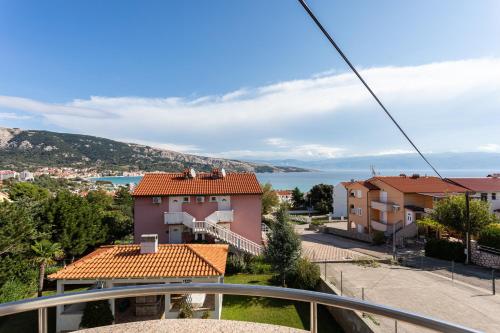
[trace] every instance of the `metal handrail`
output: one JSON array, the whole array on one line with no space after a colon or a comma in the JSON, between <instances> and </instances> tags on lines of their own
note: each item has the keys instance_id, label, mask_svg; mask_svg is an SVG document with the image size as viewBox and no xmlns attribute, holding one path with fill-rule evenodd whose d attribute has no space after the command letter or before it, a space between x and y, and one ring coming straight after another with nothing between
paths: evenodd
<instances>
[{"instance_id":1,"label":"metal handrail","mask_svg":"<svg viewBox=\"0 0 500 333\"><path fill-rule=\"evenodd\" d=\"M233 284L211 283L193 283L191 284L161 284L119 287L71 293L72 294L49 296L0 304L0 317L26 311L38 310L39 318L39 332L46 332L47 314L46 308L50 307L69 304L116 298L146 296L162 294L197 293L221 294L268 297L306 302L310 302L311 314L311 332L317 332L317 304L371 313L410 323L418 326L436 330L442 332L478 333L479 331L445 321L394 308L352 298L319 292L287 288Z\"/></svg>"}]
</instances>

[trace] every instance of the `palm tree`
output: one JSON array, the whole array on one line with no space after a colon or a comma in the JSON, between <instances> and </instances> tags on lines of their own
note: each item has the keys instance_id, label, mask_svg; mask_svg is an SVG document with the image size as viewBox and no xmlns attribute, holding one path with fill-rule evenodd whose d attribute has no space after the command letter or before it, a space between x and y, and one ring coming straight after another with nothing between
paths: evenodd
<instances>
[{"instance_id":1,"label":"palm tree","mask_svg":"<svg viewBox=\"0 0 500 333\"><path fill-rule=\"evenodd\" d=\"M35 260L39 266L39 276L38 297L42 296L43 285L44 281L45 270L48 265L53 265L57 259L63 257L64 253L59 243L53 243L46 239L37 242L33 245L31 247L35 255Z\"/></svg>"}]
</instances>

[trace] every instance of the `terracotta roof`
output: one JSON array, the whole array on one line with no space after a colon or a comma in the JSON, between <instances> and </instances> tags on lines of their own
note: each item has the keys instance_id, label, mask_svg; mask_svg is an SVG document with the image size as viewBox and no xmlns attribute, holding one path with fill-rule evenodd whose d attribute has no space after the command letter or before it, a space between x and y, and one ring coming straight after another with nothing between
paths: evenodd
<instances>
[{"instance_id":1,"label":"terracotta roof","mask_svg":"<svg viewBox=\"0 0 500 333\"><path fill-rule=\"evenodd\" d=\"M277 190L275 191L277 195L291 195L292 193L292 191L290 190Z\"/></svg>"},{"instance_id":2,"label":"terracotta roof","mask_svg":"<svg viewBox=\"0 0 500 333\"><path fill-rule=\"evenodd\" d=\"M142 179L133 192L133 196L148 196L171 195L212 195L235 194L262 194L262 189L254 173L229 173L224 177L220 177L214 178L211 173L199 173L193 178L187 178L181 173L147 173Z\"/></svg>"},{"instance_id":3,"label":"terracotta roof","mask_svg":"<svg viewBox=\"0 0 500 333\"><path fill-rule=\"evenodd\" d=\"M370 190L379 190L379 188L375 185L371 183L368 181L356 181L352 182L343 182L342 184L346 187L350 186L348 185L358 184L367 188Z\"/></svg>"},{"instance_id":4,"label":"terracotta roof","mask_svg":"<svg viewBox=\"0 0 500 333\"><path fill-rule=\"evenodd\" d=\"M404 193L418 193L422 192L427 193L461 193L466 191L466 189L462 187L443 180L437 177L427 176L414 177L406 176L377 176L367 180L369 181L376 179L383 182Z\"/></svg>"},{"instance_id":5,"label":"terracotta roof","mask_svg":"<svg viewBox=\"0 0 500 333\"><path fill-rule=\"evenodd\" d=\"M157 253L145 254L140 254L140 244L133 245L125 245L103 246L86 256L67 266L61 270L48 276L49 279L117 279L184 277L200 277L219 276L224 274L229 245L221 244L159 244Z\"/></svg>"},{"instance_id":6,"label":"terracotta roof","mask_svg":"<svg viewBox=\"0 0 500 333\"><path fill-rule=\"evenodd\" d=\"M479 192L500 192L500 178L494 177L483 177L481 178L449 178L449 180L458 184L472 191Z\"/></svg>"}]
</instances>

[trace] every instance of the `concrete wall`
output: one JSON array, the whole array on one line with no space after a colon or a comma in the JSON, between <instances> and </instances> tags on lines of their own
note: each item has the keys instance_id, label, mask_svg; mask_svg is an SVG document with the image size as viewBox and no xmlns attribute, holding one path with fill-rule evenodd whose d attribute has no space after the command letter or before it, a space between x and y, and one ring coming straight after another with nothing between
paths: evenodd
<instances>
[{"instance_id":1,"label":"concrete wall","mask_svg":"<svg viewBox=\"0 0 500 333\"><path fill-rule=\"evenodd\" d=\"M162 204L154 204L151 197L134 197L134 242L139 243L141 234L159 234L159 243L168 243L169 241L167 230L169 226L164 224L164 213L169 211L168 197L162 197ZM230 198L231 207L234 211L234 220L230 225L230 230L259 244L261 243L261 195L232 195ZM205 202L201 203L196 203L196 196L191 196L189 202L182 204L182 210L193 216L198 220L203 220L213 212L218 210L218 206L217 202L209 202L209 197L205 195Z\"/></svg>"},{"instance_id":2,"label":"concrete wall","mask_svg":"<svg viewBox=\"0 0 500 333\"><path fill-rule=\"evenodd\" d=\"M370 333L377 333L382 332L381 328L377 326L367 318L363 318L362 314L352 310L343 309L334 307L326 307L330 313L335 319L345 332ZM318 291L328 293L339 295L340 293L335 286L321 278L321 281L317 289Z\"/></svg>"}]
</instances>

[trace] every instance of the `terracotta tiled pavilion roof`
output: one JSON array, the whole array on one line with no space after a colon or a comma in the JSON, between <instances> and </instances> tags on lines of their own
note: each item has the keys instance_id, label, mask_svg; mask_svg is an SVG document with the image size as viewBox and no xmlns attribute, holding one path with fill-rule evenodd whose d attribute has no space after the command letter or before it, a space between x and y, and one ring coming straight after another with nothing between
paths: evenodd
<instances>
[{"instance_id":1,"label":"terracotta tiled pavilion roof","mask_svg":"<svg viewBox=\"0 0 500 333\"><path fill-rule=\"evenodd\" d=\"M57 272L48 276L49 279L67 279L71 280L100 279L124 279L184 277L207 277L224 275L228 250L228 245L222 244L158 244L158 253L140 254L140 244L133 245L125 245L103 246L86 256L80 259Z\"/></svg>"},{"instance_id":2,"label":"terracotta tiled pavilion roof","mask_svg":"<svg viewBox=\"0 0 500 333\"><path fill-rule=\"evenodd\" d=\"M134 191L133 196L139 196L184 195L220 195L243 194L262 194L262 190L254 173L229 173L224 177L213 177L211 173L199 173L193 178L186 177L181 173L147 173L142 179Z\"/></svg>"}]
</instances>

